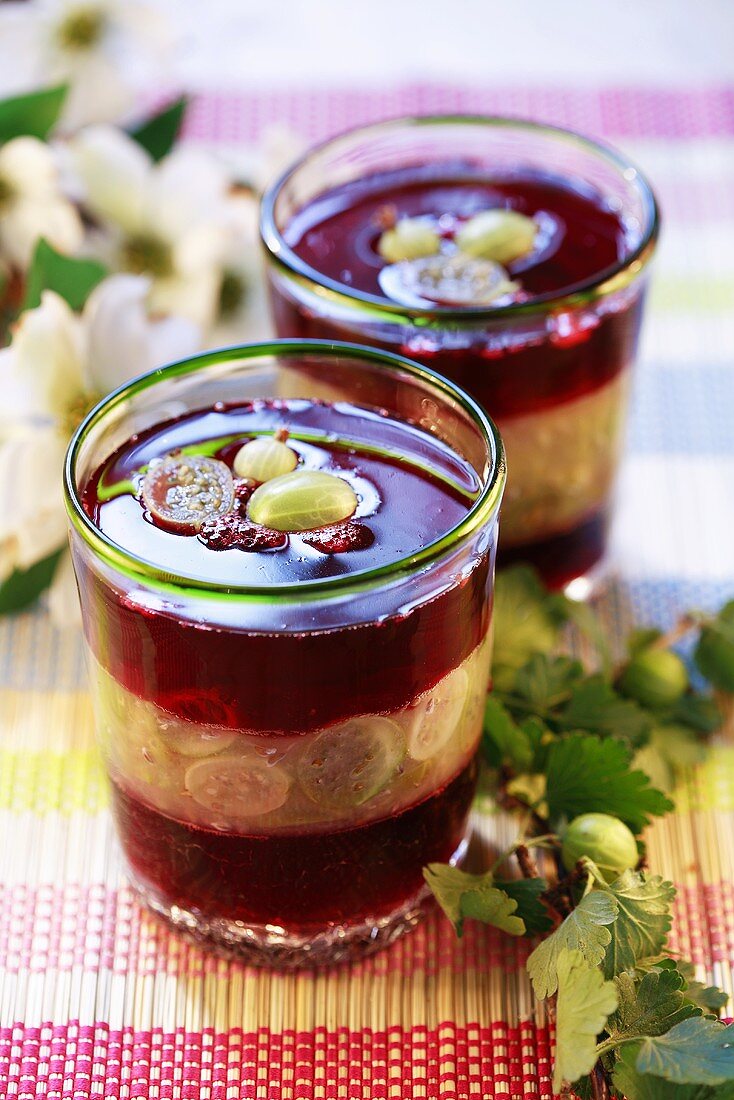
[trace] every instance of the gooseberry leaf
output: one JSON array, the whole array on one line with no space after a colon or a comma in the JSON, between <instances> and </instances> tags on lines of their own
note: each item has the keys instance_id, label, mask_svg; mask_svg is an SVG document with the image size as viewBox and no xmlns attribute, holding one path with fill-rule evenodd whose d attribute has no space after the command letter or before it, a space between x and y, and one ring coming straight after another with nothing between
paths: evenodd
<instances>
[{"instance_id":1,"label":"gooseberry leaf","mask_svg":"<svg viewBox=\"0 0 734 1100\"><path fill-rule=\"evenodd\" d=\"M666 717L666 721L682 724L700 733L707 734L715 732L722 725L722 714L714 698L691 691L689 691L680 698Z\"/></svg>"},{"instance_id":2,"label":"gooseberry leaf","mask_svg":"<svg viewBox=\"0 0 734 1100\"><path fill-rule=\"evenodd\" d=\"M493 614L495 630L493 657L493 678L496 686L503 688L511 686L516 670L522 667L534 653L548 652L556 642L559 631L559 622L552 609L552 600L533 569L527 566L516 566L499 573L496 582Z\"/></svg>"},{"instance_id":3,"label":"gooseberry leaf","mask_svg":"<svg viewBox=\"0 0 734 1100\"><path fill-rule=\"evenodd\" d=\"M502 889L496 887L491 873L471 874L447 864L433 863L424 868L424 878L460 938L463 933L464 918L471 918L496 927L512 935L523 935L526 930L524 922L516 913L518 902Z\"/></svg>"},{"instance_id":4,"label":"gooseberry leaf","mask_svg":"<svg viewBox=\"0 0 734 1100\"><path fill-rule=\"evenodd\" d=\"M37 241L27 278L25 298L23 304L23 310L37 308L41 302L41 295L44 290L52 290L65 300L72 310L80 311L92 290L107 274L106 268L96 260L66 256L56 251L44 238Z\"/></svg>"},{"instance_id":5,"label":"gooseberry leaf","mask_svg":"<svg viewBox=\"0 0 734 1100\"><path fill-rule=\"evenodd\" d=\"M638 746L645 741L652 724L652 718L633 701L624 699L599 675L592 675L573 687L571 699L558 718L560 728L564 730L582 730L622 740L633 746Z\"/></svg>"},{"instance_id":6,"label":"gooseberry leaf","mask_svg":"<svg viewBox=\"0 0 734 1100\"><path fill-rule=\"evenodd\" d=\"M594 736L577 733L558 740L549 747L546 772L547 778L546 798L551 819L564 817L571 819L585 812L600 812L619 817L636 833L641 832L652 816L663 815L673 808L673 803L660 791L650 786L648 777L642 771L630 770L628 750L624 744L614 739L601 740Z\"/></svg>"},{"instance_id":7,"label":"gooseberry leaf","mask_svg":"<svg viewBox=\"0 0 734 1100\"><path fill-rule=\"evenodd\" d=\"M618 996L618 1009L608 1020L607 1029L612 1039L623 1040L661 1035L683 1020L701 1015L701 1010L687 1001L685 997L685 978L675 969L654 969L647 972L639 982L626 971L615 978Z\"/></svg>"},{"instance_id":8,"label":"gooseberry leaf","mask_svg":"<svg viewBox=\"0 0 734 1100\"><path fill-rule=\"evenodd\" d=\"M717 616L703 627L693 655L696 666L702 674L714 687L727 692L734 692L734 600L727 603L719 612Z\"/></svg>"},{"instance_id":9,"label":"gooseberry leaf","mask_svg":"<svg viewBox=\"0 0 734 1100\"><path fill-rule=\"evenodd\" d=\"M729 1081L734 1081L734 1024L725 1025L716 1020L700 1016L681 1021L663 1035L642 1038L636 1062L636 1069L641 1073L647 1073L681 1084L703 1084L717 1086Z\"/></svg>"},{"instance_id":10,"label":"gooseberry leaf","mask_svg":"<svg viewBox=\"0 0 734 1100\"><path fill-rule=\"evenodd\" d=\"M0 145L20 136L32 136L44 142L59 119L68 90L68 85L60 85L14 96L0 100Z\"/></svg>"},{"instance_id":11,"label":"gooseberry leaf","mask_svg":"<svg viewBox=\"0 0 734 1100\"><path fill-rule=\"evenodd\" d=\"M658 1077L647 1074L642 1074L635 1068L640 1047L640 1043L634 1043L621 1049L613 1074L613 1084L618 1094L630 1100L734 1100L734 1083L715 1086L688 1084L676 1084Z\"/></svg>"},{"instance_id":12,"label":"gooseberry leaf","mask_svg":"<svg viewBox=\"0 0 734 1100\"><path fill-rule=\"evenodd\" d=\"M518 670L512 695L520 697L525 705L525 714L528 706L537 711L548 711L556 707L568 698L572 688L584 675L583 667L579 661L563 656L552 657L547 654L534 654L524 666Z\"/></svg>"},{"instance_id":13,"label":"gooseberry leaf","mask_svg":"<svg viewBox=\"0 0 734 1100\"><path fill-rule=\"evenodd\" d=\"M559 1093L564 1081L572 1082L591 1071L597 1059L596 1036L603 1030L609 1016L617 1008L617 991L613 982L605 981L597 967L590 967L580 951L563 948L557 958L556 1044L553 1083L554 1091Z\"/></svg>"},{"instance_id":14,"label":"gooseberry leaf","mask_svg":"<svg viewBox=\"0 0 734 1100\"><path fill-rule=\"evenodd\" d=\"M676 892L675 887L660 876L627 870L608 886L592 862L585 860L586 864L596 881L595 888L613 898L618 908L618 915L605 953L603 967L606 977L612 978L626 970L633 970L639 960L659 955L665 946L672 922L671 909Z\"/></svg>"},{"instance_id":15,"label":"gooseberry leaf","mask_svg":"<svg viewBox=\"0 0 734 1100\"><path fill-rule=\"evenodd\" d=\"M494 884L518 904L515 913L525 924L525 935L532 936L544 934L552 928L553 923L546 908L540 899L547 889L548 884L544 878L522 878L509 880L497 880Z\"/></svg>"},{"instance_id":16,"label":"gooseberry leaf","mask_svg":"<svg viewBox=\"0 0 734 1100\"><path fill-rule=\"evenodd\" d=\"M515 770L520 772L528 770L533 760L533 747L527 734L517 725L504 705L496 696L490 695L487 699L485 707L484 729L482 745L487 762L493 767L498 767L504 763L510 764Z\"/></svg>"},{"instance_id":17,"label":"gooseberry leaf","mask_svg":"<svg viewBox=\"0 0 734 1100\"><path fill-rule=\"evenodd\" d=\"M602 669L607 674L611 668L611 654L608 639L600 620L590 605L583 601L571 599L562 594L556 593L551 598L555 603L559 616L565 621L572 623L582 635L586 637L594 648L600 661Z\"/></svg>"},{"instance_id":18,"label":"gooseberry leaf","mask_svg":"<svg viewBox=\"0 0 734 1100\"><path fill-rule=\"evenodd\" d=\"M564 949L580 952L587 965L596 967L601 963L611 939L610 927L617 918L618 906L614 898L599 891L593 891L584 896L559 927L540 943L528 958L527 967L536 996L542 1000L553 994L558 986L558 957Z\"/></svg>"},{"instance_id":19,"label":"gooseberry leaf","mask_svg":"<svg viewBox=\"0 0 734 1100\"><path fill-rule=\"evenodd\" d=\"M679 769L700 763L705 755L705 747L696 731L684 725L664 724L653 728L651 732L649 742L637 751L633 759L633 765L638 769L643 771L657 788L666 792L675 788L676 774Z\"/></svg>"},{"instance_id":20,"label":"gooseberry leaf","mask_svg":"<svg viewBox=\"0 0 734 1100\"><path fill-rule=\"evenodd\" d=\"M154 162L158 162L170 152L178 139L188 105L188 98L183 96L129 131L130 136L149 153Z\"/></svg>"},{"instance_id":21,"label":"gooseberry leaf","mask_svg":"<svg viewBox=\"0 0 734 1100\"><path fill-rule=\"evenodd\" d=\"M0 586L0 616L21 611L33 604L37 599L51 584L63 550L62 548L36 563L26 570L15 570Z\"/></svg>"}]
</instances>

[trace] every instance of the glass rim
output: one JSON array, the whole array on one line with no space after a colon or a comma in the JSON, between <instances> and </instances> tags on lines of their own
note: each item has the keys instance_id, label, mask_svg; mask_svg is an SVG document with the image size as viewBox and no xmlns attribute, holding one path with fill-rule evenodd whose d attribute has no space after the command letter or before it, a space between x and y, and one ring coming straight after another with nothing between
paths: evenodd
<instances>
[{"instance_id":1,"label":"glass rim","mask_svg":"<svg viewBox=\"0 0 734 1100\"><path fill-rule=\"evenodd\" d=\"M64 499L68 518L87 546L110 566L157 589L174 594L254 602L328 597L358 592L422 570L496 517L506 482L505 448L496 425L477 402L458 386L433 371L405 357L353 343L304 339L284 339L216 348L174 362L145 373L118 387L93 407L75 430L66 452L63 476ZM314 580L257 586L224 584L180 574L161 567L125 549L99 529L84 511L76 481L76 465L83 445L91 430L130 398L168 379L183 377L218 363L283 355L311 354L368 361L393 372L407 372L411 377L428 383L439 396L450 397L468 414L486 442L491 468L478 495L459 522L421 549L387 563L357 572Z\"/></svg>"},{"instance_id":2,"label":"glass rim","mask_svg":"<svg viewBox=\"0 0 734 1100\"><path fill-rule=\"evenodd\" d=\"M321 296L339 303L359 306L375 315L391 319L419 320L424 326L432 321L474 322L545 313L552 309L574 308L589 303L629 284L646 265L652 256L660 229L660 212L655 193L648 179L633 161L610 145L571 129L513 115L453 114L403 115L347 129L312 146L273 181L263 194L260 206L260 237L268 259L301 283L317 285ZM624 174L631 172L640 189L645 205L647 220L640 242L627 256L597 273L558 292L550 291L534 296L531 301L492 307L482 306L446 307L410 307L378 295L355 289L323 274L302 260L286 242L275 221L275 204L285 184L316 155L348 137L367 136L401 126L449 125L464 124L497 128L516 128L532 133L544 133L592 152Z\"/></svg>"}]
</instances>

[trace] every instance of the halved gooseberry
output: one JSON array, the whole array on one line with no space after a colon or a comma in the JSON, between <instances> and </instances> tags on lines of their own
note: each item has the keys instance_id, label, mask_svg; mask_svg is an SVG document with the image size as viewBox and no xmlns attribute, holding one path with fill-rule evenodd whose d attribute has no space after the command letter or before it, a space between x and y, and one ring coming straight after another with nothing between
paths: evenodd
<instances>
[{"instance_id":1,"label":"halved gooseberry","mask_svg":"<svg viewBox=\"0 0 734 1100\"><path fill-rule=\"evenodd\" d=\"M227 513L232 507L235 497L233 476L225 463L206 455L172 455L150 464L142 484L142 498L144 505L155 522L180 533L195 533L207 519Z\"/></svg>"},{"instance_id":2,"label":"halved gooseberry","mask_svg":"<svg viewBox=\"0 0 734 1100\"><path fill-rule=\"evenodd\" d=\"M305 793L316 803L338 810L345 810L364 803L384 789L394 776L405 755L405 735L395 722L380 716L362 716L353 718L339 725L323 731L310 739L299 760L298 779Z\"/></svg>"},{"instance_id":3,"label":"halved gooseberry","mask_svg":"<svg viewBox=\"0 0 734 1100\"><path fill-rule=\"evenodd\" d=\"M234 732L221 729L216 727L181 721L167 715L158 718L158 734L170 750L186 757L202 758L214 756L230 746L237 736Z\"/></svg>"},{"instance_id":4,"label":"halved gooseberry","mask_svg":"<svg viewBox=\"0 0 734 1100\"><path fill-rule=\"evenodd\" d=\"M468 674L463 667L457 667L439 682L435 687L412 711L408 711L408 753L414 760L428 760L448 744L456 730L463 713L470 686Z\"/></svg>"},{"instance_id":5,"label":"halved gooseberry","mask_svg":"<svg viewBox=\"0 0 734 1100\"><path fill-rule=\"evenodd\" d=\"M270 764L254 752L235 755L230 753L197 761L188 768L185 774L185 786L196 802L214 814L229 818L248 818L263 815L279 808L286 800L291 784L290 776L282 767Z\"/></svg>"}]
</instances>

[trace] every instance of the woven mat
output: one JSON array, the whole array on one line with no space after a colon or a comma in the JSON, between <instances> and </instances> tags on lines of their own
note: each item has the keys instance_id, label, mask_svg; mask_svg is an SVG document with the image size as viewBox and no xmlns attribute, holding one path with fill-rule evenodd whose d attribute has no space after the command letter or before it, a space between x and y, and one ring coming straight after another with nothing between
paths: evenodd
<instances>
[{"instance_id":1,"label":"woven mat","mask_svg":"<svg viewBox=\"0 0 734 1100\"><path fill-rule=\"evenodd\" d=\"M55 632L42 610L0 622L0 1097L86 1099L94 1096L218 1100L295 1098L550 1097L551 1034L523 973L527 944L470 923L461 942L436 914L394 947L358 965L285 976L221 960L193 947L142 910L126 884L107 812L107 791L94 745L79 640ZM665 94L612 89L599 93L498 93L422 87L371 93L212 97L196 104L190 137L230 142L255 139L268 121L285 121L311 139L351 122L405 110L460 109L515 111L608 134L644 164L658 187L668 217L638 376L615 542L616 576L599 602L610 637L618 640L635 620L668 626L685 606L713 606L734 592L734 363L734 320L729 312L734 296L734 94L727 88ZM676 812L650 832L651 864L678 884L673 946L693 959L700 975L734 993L734 748L722 741L704 767L679 775ZM494 849L513 839L513 824L498 816L475 819L483 843Z\"/></svg>"}]
</instances>

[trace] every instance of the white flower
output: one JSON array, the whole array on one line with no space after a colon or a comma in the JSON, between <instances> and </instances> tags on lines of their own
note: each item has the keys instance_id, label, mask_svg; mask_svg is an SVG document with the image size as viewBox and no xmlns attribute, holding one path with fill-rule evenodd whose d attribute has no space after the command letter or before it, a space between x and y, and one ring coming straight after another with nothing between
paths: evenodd
<instances>
[{"instance_id":1,"label":"white flower","mask_svg":"<svg viewBox=\"0 0 734 1100\"><path fill-rule=\"evenodd\" d=\"M93 122L118 120L129 113L135 102L136 91L154 80L161 81L161 69L170 54L172 35L162 12L149 3L138 0L29 0L22 4L0 4L0 39L3 45L3 65L0 71L0 93L8 95L55 83L67 82L71 87L64 107L63 122L69 129Z\"/></svg>"},{"instance_id":2,"label":"white flower","mask_svg":"<svg viewBox=\"0 0 734 1100\"><path fill-rule=\"evenodd\" d=\"M116 270L144 273L152 279L150 302L152 311L187 317L203 327L208 327L216 314L222 278L222 267L237 228L237 210L230 197L230 179L224 166L203 150L180 146L156 165L135 141L113 127L99 126L85 129L69 143L70 159L78 178L80 199L100 227L91 247Z\"/></svg>"},{"instance_id":3,"label":"white flower","mask_svg":"<svg viewBox=\"0 0 734 1100\"><path fill-rule=\"evenodd\" d=\"M191 322L179 318L149 319L147 304L149 280L137 276L115 275L103 281L91 294L81 314L74 313L61 297L50 291L43 292L41 305L20 315L11 346L0 352L0 387L4 397L0 413L0 583L16 569L25 570L64 545L66 526L61 489L61 469L69 435L87 409L108 391L136 375L198 350L202 334ZM71 574L67 567L58 568L51 603L52 611L76 605L70 588Z\"/></svg>"},{"instance_id":4,"label":"white flower","mask_svg":"<svg viewBox=\"0 0 734 1100\"><path fill-rule=\"evenodd\" d=\"M59 252L74 252L80 245L83 235L82 223L75 208L61 193L58 168L52 149L34 137L25 136L13 139L0 147L0 258L6 266L24 270L28 267L37 239L42 236Z\"/></svg>"}]
</instances>

